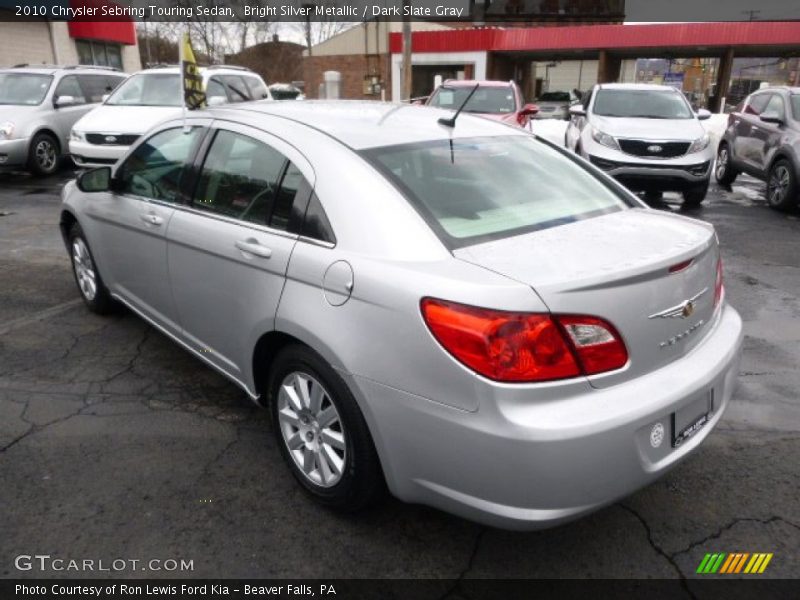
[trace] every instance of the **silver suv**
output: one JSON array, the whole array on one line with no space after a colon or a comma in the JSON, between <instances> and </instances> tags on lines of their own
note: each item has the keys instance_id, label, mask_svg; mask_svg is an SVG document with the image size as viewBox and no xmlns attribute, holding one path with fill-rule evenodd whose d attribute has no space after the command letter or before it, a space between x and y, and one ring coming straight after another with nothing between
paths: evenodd
<instances>
[{"instance_id":1,"label":"silver suv","mask_svg":"<svg viewBox=\"0 0 800 600\"><path fill-rule=\"evenodd\" d=\"M0 168L26 168L34 174L43 176L55 173L68 149L70 131L75 122L101 102L103 96L111 92L125 79L125 75L113 69L87 66L19 66L0 70Z\"/></svg>"}]
</instances>

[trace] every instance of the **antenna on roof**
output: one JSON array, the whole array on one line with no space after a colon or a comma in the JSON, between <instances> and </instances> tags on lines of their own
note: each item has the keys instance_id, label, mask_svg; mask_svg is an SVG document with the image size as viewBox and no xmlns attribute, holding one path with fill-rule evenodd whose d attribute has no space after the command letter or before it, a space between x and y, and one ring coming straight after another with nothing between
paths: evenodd
<instances>
[{"instance_id":1,"label":"antenna on roof","mask_svg":"<svg viewBox=\"0 0 800 600\"><path fill-rule=\"evenodd\" d=\"M449 118L445 118L443 117L438 119L438 123L454 129L456 122L457 118L474 93L478 89L479 85L477 82L475 85L466 97L453 116Z\"/></svg>"}]
</instances>

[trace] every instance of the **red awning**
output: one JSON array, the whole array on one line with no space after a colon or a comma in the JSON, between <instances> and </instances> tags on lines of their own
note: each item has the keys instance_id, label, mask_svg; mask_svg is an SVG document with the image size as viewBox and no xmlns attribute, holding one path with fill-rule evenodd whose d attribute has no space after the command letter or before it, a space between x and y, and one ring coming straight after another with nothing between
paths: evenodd
<instances>
[{"instance_id":1,"label":"red awning","mask_svg":"<svg viewBox=\"0 0 800 600\"><path fill-rule=\"evenodd\" d=\"M81 18L69 21L68 26L69 35L73 38L97 40L132 45L136 44L136 31L135 24L130 18L116 17L114 21L100 21L95 18ZM102 16L101 7L120 7L116 3L106 0L70 0L70 6L74 8L81 7L88 7L97 8L97 14Z\"/></svg>"},{"instance_id":2,"label":"red awning","mask_svg":"<svg viewBox=\"0 0 800 600\"><path fill-rule=\"evenodd\" d=\"M722 23L687 23L620 25L591 25L524 28L506 28L458 29L438 31L417 32L413 33L412 46L414 52L519 51L584 50L648 48L686 48L707 47L800 45L800 22L726 22ZM402 33L391 33L390 50L393 54L402 52Z\"/></svg>"}]
</instances>

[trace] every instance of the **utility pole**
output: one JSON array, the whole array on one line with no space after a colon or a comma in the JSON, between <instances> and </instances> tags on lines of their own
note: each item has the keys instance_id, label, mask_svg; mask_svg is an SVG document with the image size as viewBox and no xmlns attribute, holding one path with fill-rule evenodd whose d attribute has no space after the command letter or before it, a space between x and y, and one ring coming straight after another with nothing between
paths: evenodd
<instances>
[{"instance_id":1,"label":"utility pole","mask_svg":"<svg viewBox=\"0 0 800 600\"><path fill-rule=\"evenodd\" d=\"M757 15L762 11L760 10L743 10L742 13L748 15L749 19L747 20L752 21L757 20Z\"/></svg>"},{"instance_id":2,"label":"utility pole","mask_svg":"<svg viewBox=\"0 0 800 600\"><path fill-rule=\"evenodd\" d=\"M403 46L402 61L401 88L401 101L411 99L412 87L412 34L410 18L407 16L403 16L402 33ZM403 4L404 8L410 6L410 0L403 0ZM405 9L404 13L409 12Z\"/></svg>"}]
</instances>

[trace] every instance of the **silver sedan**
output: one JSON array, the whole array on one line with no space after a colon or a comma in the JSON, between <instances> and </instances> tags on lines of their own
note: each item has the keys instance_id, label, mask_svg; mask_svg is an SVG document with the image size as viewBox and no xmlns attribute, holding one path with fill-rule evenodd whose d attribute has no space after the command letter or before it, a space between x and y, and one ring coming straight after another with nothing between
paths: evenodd
<instances>
[{"instance_id":1,"label":"silver sedan","mask_svg":"<svg viewBox=\"0 0 800 600\"><path fill-rule=\"evenodd\" d=\"M465 114L449 122L450 112L426 107L357 102L254 103L217 108L165 123L142 138L116 166L89 171L64 188L61 225L80 292L90 310L103 314L122 303L270 409L280 450L296 480L321 503L351 511L376 501L386 489L402 500L427 504L494 526L534 530L591 512L651 482L695 451L721 418L734 390L743 329L737 312L725 302L719 246L712 226L682 216L654 211L586 161L520 130Z\"/></svg>"}]
</instances>

